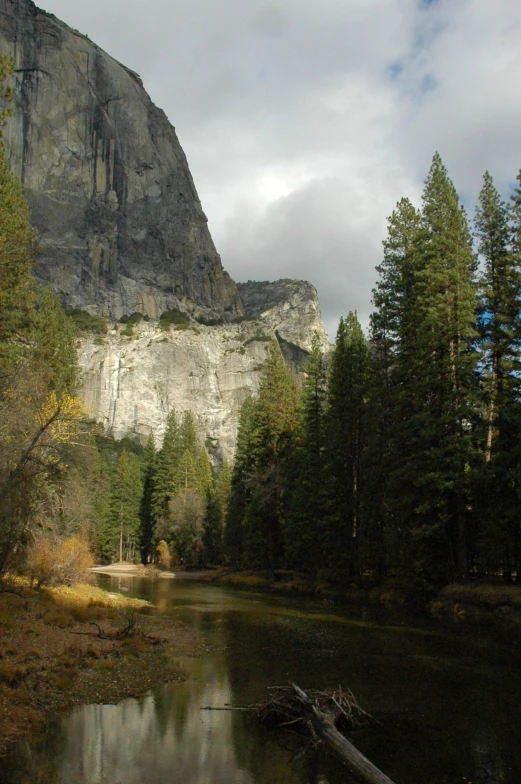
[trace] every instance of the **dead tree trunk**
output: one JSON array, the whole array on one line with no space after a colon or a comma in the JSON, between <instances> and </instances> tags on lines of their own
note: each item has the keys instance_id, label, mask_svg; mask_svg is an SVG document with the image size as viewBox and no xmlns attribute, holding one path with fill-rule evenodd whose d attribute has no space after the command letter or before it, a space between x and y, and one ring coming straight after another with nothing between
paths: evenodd
<instances>
[{"instance_id":1,"label":"dead tree trunk","mask_svg":"<svg viewBox=\"0 0 521 784\"><path fill-rule=\"evenodd\" d=\"M341 759L353 775L364 784L395 784L387 776L374 765L339 732L329 718L317 708L303 690L293 683L291 684L302 705L303 713L309 718L318 737L328 744Z\"/></svg>"}]
</instances>

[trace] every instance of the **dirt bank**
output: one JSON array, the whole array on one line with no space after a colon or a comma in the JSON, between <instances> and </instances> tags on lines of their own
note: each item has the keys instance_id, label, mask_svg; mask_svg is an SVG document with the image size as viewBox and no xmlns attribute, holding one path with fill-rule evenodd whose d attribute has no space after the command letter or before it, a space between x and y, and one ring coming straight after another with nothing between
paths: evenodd
<instances>
[{"instance_id":1,"label":"dirt bank","mask_svg":"<svg viewBox=\"0 0 521 784\"><path fill-rule=\"evenodd\" d=\"M80 704L117 702L126 697L144 695L160 683L184 680L186 675L174 659L181 656L199 656L205 649L195 634L172 619L144 614L148 608L148 602L130 599L118 594L110 594L90 585L34 591L23 585L16 587L18 594L0 592L0 755L6 752L10 744L26 732L38 730L51 714Z\"/></svg>"}]
</instances>

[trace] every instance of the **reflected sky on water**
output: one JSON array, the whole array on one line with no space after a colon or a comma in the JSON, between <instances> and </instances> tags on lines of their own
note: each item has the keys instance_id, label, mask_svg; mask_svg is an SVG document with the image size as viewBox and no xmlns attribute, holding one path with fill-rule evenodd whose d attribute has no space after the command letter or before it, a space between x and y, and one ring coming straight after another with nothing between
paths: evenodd
<instances>
[{"instance_id":1,"label":"reflected sky on water","mask_svg":"<svg viewBox=\"0 0 521 784\"><path fill-rule=\"evenodd\" d=\"M340 685L353 690L363 708L380 718L383 726L357 734L353 740L362 752L399 784L518 784L521 779L521 754L517 728L521 725L521 682L518 649L456 631L409 625L408 619L362 610L345 614L328 605L229 590L190 581L145 580L103 577L99 581L104 587L153 600L159 610L198 630L211 649L203 658L179 660L191 675L187 683L167 685L144 698L126 700L118 705L92 705L76 709L54 722L45 733L20 743L0 769L1 784L151 784L220 784L317 784L350 782L344 768L321 751L302 754L296 758L238 712L200 710L205 706L244 705L264 698L267 687L294 681L304 687L323 688Z\"/></svg>"}]
</instances>

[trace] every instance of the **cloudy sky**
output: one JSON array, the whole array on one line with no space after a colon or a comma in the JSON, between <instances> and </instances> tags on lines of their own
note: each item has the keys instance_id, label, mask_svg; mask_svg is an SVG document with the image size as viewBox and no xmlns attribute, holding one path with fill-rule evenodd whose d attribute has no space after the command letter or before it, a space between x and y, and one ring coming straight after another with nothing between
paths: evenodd
<instances>
[{"instance_id":1,"label":"cloudy sky","mask_svg":"<svg viewBox=\"0 0 521 784\"><path fill-rule=\"evenodd\" d=\"M438 149L467 208L472 213L483 173L487 168L506 197L521 165L521 2L515 0L222 0L37 0L37 4L88 36L117 59L139 73L154 102L166 111L180 138L224 266L236 280L291 278L308 278L318 289L325 325L333 336L340 316L355 308L366 325L387 219L399 198L406 195L418 204L433 152Z\"/></svg>"}]
</instances>

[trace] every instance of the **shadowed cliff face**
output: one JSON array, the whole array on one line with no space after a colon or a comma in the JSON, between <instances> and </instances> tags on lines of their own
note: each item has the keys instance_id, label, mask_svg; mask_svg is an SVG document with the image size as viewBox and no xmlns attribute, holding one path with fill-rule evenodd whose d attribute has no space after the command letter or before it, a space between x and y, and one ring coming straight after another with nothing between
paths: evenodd
<instances>
[{"instance_id":1,"label":"shadowed cliff face","mask_svg":"<svg viewBox=\"0 0 521 784\"><path fill-rule=\"evenodd\" d=\"M40 235L41 255L37 275L60 295L66 307L78 307L113 319L136 310L154 317L170 307L182 307L194 312L243 312L235 285L224 270L216 251L180 144L165 114L152 103L138 76L119 64L88 39L26 0L0 0L0 52L15 57L16 110L5 131L5 144L13 171L21 178L31 210L32 220Z\"/></svg>"}]
</instances>

